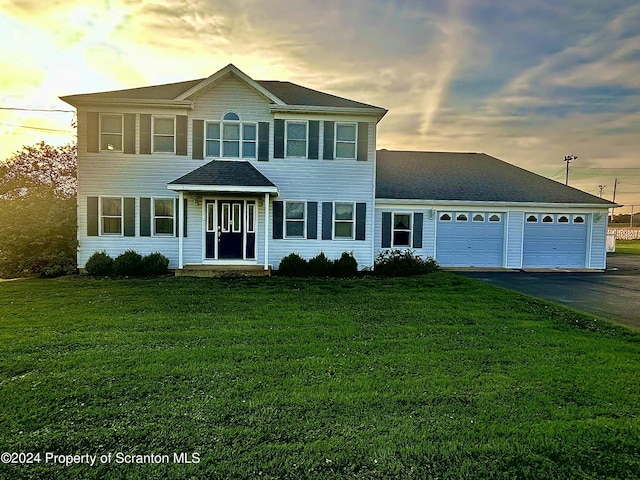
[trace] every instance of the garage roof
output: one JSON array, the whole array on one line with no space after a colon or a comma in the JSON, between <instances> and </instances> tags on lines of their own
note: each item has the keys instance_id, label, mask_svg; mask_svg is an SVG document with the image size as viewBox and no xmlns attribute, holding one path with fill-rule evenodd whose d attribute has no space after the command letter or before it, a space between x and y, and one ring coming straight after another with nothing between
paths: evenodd
<instances>
[{"instance_id":1,"label":"garage roof","mask_svg":"<svg viewBox=\"0 0 640 480\"><path fill-rule=\"evenodd\" d=\"M442 200L463 201L583 204L600 205L604 207L616 205L614 203L523 169L483 153L426 152L408 151L390 151L385 149L377 151L377 167L376 198L383 199Z\"/></svg>"}]
</instances>

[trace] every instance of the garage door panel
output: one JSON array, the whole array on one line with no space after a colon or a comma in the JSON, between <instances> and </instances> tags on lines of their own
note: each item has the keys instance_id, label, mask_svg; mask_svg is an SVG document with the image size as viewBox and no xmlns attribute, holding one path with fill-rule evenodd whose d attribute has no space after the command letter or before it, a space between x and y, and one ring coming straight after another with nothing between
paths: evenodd
<instances>
[{"instance_id":1,"label":"garage door panel","mask_svg":"<svg viewBox=\"0 0 640 480\"><path fill-rule=\"evenodd\" d=\"M523 259L523 267L534 268L584 268L586 264L586 258L588 231L586 223L556 223L556 219L561 217L572 218L568 215L564 214L554 215L554 223L526 222L524 228ZM552 215L540 215L540 218L552 216ZM528 213L525 218L529 217Z\"/></svg>"}]
</instances>

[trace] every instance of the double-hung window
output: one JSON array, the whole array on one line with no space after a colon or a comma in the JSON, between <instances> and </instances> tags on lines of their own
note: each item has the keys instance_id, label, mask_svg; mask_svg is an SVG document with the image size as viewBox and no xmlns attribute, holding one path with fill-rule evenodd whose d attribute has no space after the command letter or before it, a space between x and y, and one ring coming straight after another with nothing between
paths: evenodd
<instances>
[{"instance_id":1,"label":"double-hung window","mask_svg":"<svg viewBox=\"0 0 640 480\"><path fill-rule=\"evenodd\" d=\"M406 247L410 246L411 232L411 213L393 213L393 247L403 246Z\"/></svg>"},{"instance_id":2,"label":"double-hung window","mask_svg":"<svg viewBox=\"0 0 640 480\"><path fill-rule=\"evenodd\" d=\"M285 137L286 151L286 157L292 157L303 158L307 157L307 121L286 121Z\"/></svg>"},{"instance_id":3,"label":"double-hung window","mask_svg":"<svg viewBox=\"0 0 640 480\"><path fill-rule=\"evenodd\" d=\"M160 153L175 153L175 117L157 116L153 116L153 151Z\"/></svg>"},{"instance_id":4,"label":"double-hung window","mask_svg":"<svg viewBox=\"0 0 640 480\"><path fill-rule=\"evenodd\" d=\"M355 209L353 203L348 203L336 202L334 205L334 238L341 239L354 239L354 229Z\"/></svg>"},{"instance_id":5,"label":"double-hung window","mask_svg":"<svg viewBox=\"0 0 640 480\"><path fill-rule=\"evenodd\" d=\"M356 147L357 123L336 123L335 142L335 146L336 158L341 159L356 159Z\"/></svg>"},{"instance_id":6,"label":"double-hung window","mask_svg":"<svg viewBox=\"0 0 640 480\"><path fill-rule=\"evenodd\" d=\"M303 238L305 235L305 202L286 201L285 206L285 214L286 238Z\"/></svg>"},{"instance_id":7,"label":"double-hung window","mask_svg":"<svg viewBox=\"0 0 640 480\"><path fill-rule=\"evenodd\" d=\"M120 114L100 114L100 147L101 151L112 151L121 152L123 149L123 133L124 129L123 125L124 119L124 115Z\"/></svg>"},{"instance_id":8,"label":"double-hung window","mask_svg":"<svg viewBox=\"0 0 640 480\"><path fill-rule=\"evenodd\" d=\"M153 221L154 235L174 235L174 216L175 200L172 198L153 198Z\"/></svg>"},{"instance_id":9,"label":"double-hung window","mask_svg":"<svg viewBox=\"0 0 640 480\"><path fill-rule=\"evenodd\" d=\"M253 123L241 122L240 116L234 112L228 112L223 115L221 122L206 122L205 138L206 156L211 157L236 158L256 158L257 146L257 124Z\"/></svg>"},{"instance_id":10,"label":"double-hung window","mask_svg":"<svg viewBox=\"0 0 640 480\"><path fill-rule=\"evenodd\" d=\"M104 235L122 235L123 231L123 197L101 197L100 201L101 233Z\"/></svg>"}]
</instances>

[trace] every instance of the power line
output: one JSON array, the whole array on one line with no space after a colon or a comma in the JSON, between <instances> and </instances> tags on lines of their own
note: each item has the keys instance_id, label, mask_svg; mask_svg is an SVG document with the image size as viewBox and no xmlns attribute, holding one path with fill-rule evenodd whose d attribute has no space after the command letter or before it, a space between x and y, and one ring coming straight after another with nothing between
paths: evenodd
<instances>
[{"instance_id":1,"label":"power line","mask_svg":"<svg viewBox=\"0 0 640 480\"><path fill-rule=\"evenodd\" d=\"M595 170L640 170L640 167L573 167L573 169Z\"/></svg>"},{"instance_id":2,"label":"power line","mask_svg":"<svg viewBox=\"0 0 640 480\"><path fill-rule=\"evenodd\" d=\"M68 130L51 129L42 127L33 127L21 125L10 124L4 123L0 123L0 125L18 128L22 128L35 130L42 131L54 132L67 133L73 133L72 131Z\"/></svg>"},{"instance_id":3,"label":"power line","mask_svg":"<svg viewBox=\"0 0 640 480\"><path fill-rule=\"evenodd\" d=\"M71 113L75 113L75 111L74 110L52 109L42 109L30 108L8 107L0 107L0 110L19 111L45 112L52 112Z\"/></svg>"}]
</instances>

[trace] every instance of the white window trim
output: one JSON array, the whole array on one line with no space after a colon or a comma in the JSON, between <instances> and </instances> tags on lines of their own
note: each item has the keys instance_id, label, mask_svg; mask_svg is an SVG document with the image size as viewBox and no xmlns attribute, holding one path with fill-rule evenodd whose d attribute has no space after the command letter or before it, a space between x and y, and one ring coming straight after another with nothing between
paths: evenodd
<instances>
[{"instance_id":1,"label":"white window trim","mask_svg":"<svg viewBox=\"0 0 640 480\"><path fill-rule=\"evenodd\" d=\"M101 113L99 116L99 130L100 134L99 143L99 152L111 152L120 153L124 151L124 114L114 113ZM121 120L121 133L113 132L107 132L103 131L103 116L119 116ZM121 149L102 149L102 139L103 135L121 135Z\"/></svg>"},{"instance_id":2,"label":"white window trim","mask_svg":"<svg viewBox=\"0 0 640 480\"><path fill-rule=\"evenodd\" d=\"M498 212L487 212L486 215L487 221L490 223L501 223L503 218L503 217L502 213ZM491 216L492 218L495 214L498 218L497 220L491 220Z\"/></svg>"},{"instance_id":3,"label":"white window trim","mask_svg":"<svg viewBox=\"0 0 640 480\"><path fill-rule=\"evenodd\" d=\"M556 218L556 223L563 224L570 224L571 222L571 215L569 214L558 214ZM564 217L565 219L566 217L566 221L562 222L559 220Z\"/></svg>"},{"instance_id":4,"label":"white window trim","mask_svg":"<svg viewBox=\"0 0 640 480\"><path fill-rule=\"evenodd\" d=\"M176 214L175 197L152 197L151 204L152 202L152 237L171 237L175 236L176 232ZM155 211L156 209L156 200L171 200L172 202L173 213L172 220L172 233L156 233L156 218L170 218L167 216L157 216Z\"/></svg>"},{"instance_id":5,"label":"white window trim","mask_svg":"<svg viewBox=\"0 0 640 480\"><path fill-rule=\"evenodd\" d=\"M555 224L556 222L555 214L552 214L548 213L546 214L541 214L540 217L540 223L545 224ZM551 221L550 222L546 222L545 219L545 217L551 217Z\"/></svg>"},{"instance_id":6,"label":"white window trim","mask_svg":"<svg viewBox=\"0 0 640 480\"><path fill-rule=\"evenodd\" d=\"M245 224L246 222L245 229L247 234L256 234L257 212L257 207L255 203L246 202L245 205L246 212L245 213ZM254 221L251 225L249 221L250 217L249 212L251 208L253 211L252 217Z\"/></svg>"},{"instance_id":7,"label":"white window trim","mask_svg":"<svg viewBox=\"0 0 640 480\"><path fill-rule=\"evenodd\" d=\"M176 117L169 115L153 115L152 118L152 152L155 154L160 154L175 155L176 151ZM163 134L155 134L155 125L156 119L171 119L173 123L173 135ZM157 151L155 146L156 140L156 136L161 137L169 137L173 138L173 149L171 152L163 151Z\"/></svg>"},{"instance_id":8,"label":"white window trim","mask_svg":"<svg viewBox=\"0 0 640 480\"><path fill-rule=\"evenodd\" d=\"M241 122L240 127L240 158L245 159L256 159L258 151L258 122ZM254 125L255 129L255 138L252 140L248 140L244 138L244 126ZM244 152L244 144L249 142L253 143L255 152L254 156L246 156Z\"/></svg>"},{"instance_id":9,"label":"white window trim","mask_svg":"<svg viewBox=\"0 0 640 480\"><path fill-rule=\"evenodd\" d=\"M232 120L204 120L204 140L203 149L205 158L211 159L215 158L222 159L256 159L258 151L258 122L247 122ZM238 148L239 156L224 156L224 133L225 125L239 125L239 131ZM207 141L219 141L219 155L209 155L207 151ZM217 124L219 127L220 138L209 138L207 135L207 126L212 124ZM249 125L254 126L256 132L255 139L251 140L245 140L244 135L244 127ZM255 156L248 156L244 155L244 142L252 142L255 146ZM230 111L223 114L222 118L228 113L237 113ZM231 140L227 140L227 142L231 142Z\"/></svg>"},{"instance_id":10,"label":"white window trim","mask_svg":"<svg viewBox=\"0 0 640 480\"><path fill-rule=\"evenodd\" d=\"M474 223L483 223L487 221L488 221L488 214L484 212L471 212L471 222ZM477 220L474 218L478 215L482 216L482 220Z\"/></svg>"},{"instance_id":11,"label":"white window trim","mask_svg":"<svg viewBox=\"0 0 640 480\"><path fill-rule=\"evenodd\" d=\"M244 202L240 203L233 203L231 213L231 233L242 233L242 211L244 206Z\"/></svg>"},{"instance_id":12,"label":"white window trim","mask_svg":"<svg viewBox=\"0 0 640 480\"><path fill-rule=\"evenodd\" d=\"M284 202L284 238L295 239L306 239L307 237L306 223L307 217L307 202L302 200L288 200ZM303 219L287 219L287 203L303 203ZM287 234L287 221L297 222L301 222L303 225L303 232L302 236L292 236Z\"/></svg>"},{"instance_id":13,"label":"white window trim","mask_svg":"<svg viewBox=\"0 0 640 480\"><path fill-rule=\"evenodd\" d=\"M342 160L355 160L358 154L357 150L358 140L358 124L355 122L336 122L334 126L334 158ZM355 139L353 142L349 141L339 141L337 137L338 125L345 126L354 126L355 132ZM354 143L354 157L339 157L337 151L338 153L338 143Z\"/></svg>"},{"instance_id":14,"label":"white window trim","mask_svg":"<svg viewBox=\"0 0 640 480\"><path fill-rule=\"evenodd\" d=\"M285 120L284 136L284 140L285 158L308 158L309 142L309 122L306 120ZM305 154L302 156L293 156L288 154L288 124L305 124ZM296 139L292 141L300 141L302 140Z\"/></svg>"},{"instance_id":15,"label":"white window trim","mask_svg":"<svg viewBox=\"0 0 640 480\"><path fill-rule=\"evenodd\" d=\"M525 223L540 223L540 214L536 213L526 213L525 216ZM532 216L535 217L535 221L531 221L527 220Z\"/></svg>"},{"instance_id":16,"label":"white window trim","mask_svg":"<svg viewBox=\"0 0 640 480\"><path fill-rule=\"evenodd\" d=\"M334 201L333 204L333 211L332 238L335 240L354 240L355 236L356 222L356 206L355 202L343 201ZM336 206L339 204L348 204L352 205L352 220L338 220L336 217ZM352 223L351 237L337 237L335 233L335 228L337 223Z\"/></svg>"},{"instance_id":17,"label":"white window trim","mask_svg":"<svg viewBox=\"0 0 640 480\"><path fill-rule=\"evenodd\" d=\"M413 212L392 212L391 237L391 243L392 247L400 247L411 248L413 245L413 229L414 221L413 216L414 216ZM410 224L408 229L395 229L395 215L408 215ZM395 240L395 231L402 232L409 232L409 241L407 245L396 245Z\"/></svg>"},{"instance_id":18,"label":"white window trim","mask_svg":"<svg viewBox=\"0 0 640 480\"><path fill-rule=\"evenodd\" d=\"M573 224L584 225L586 222L586 215L582 214L575 214L571 216L571 223ZM582 219L582 221L581 222L577 222L574 220L578 217Z\"/></svg>"},{"instance_id":19,"label":"white window trim","mask_svg":"<svg viewBox=\"0 0 640 480\"><path fill-rule=\"evenodd\" d=\"M124 236L124 197L120 196L99 196L99 228L100 236L115 237L120 237ZM120 209L121 213L119 217L121 222L120 229L120 233L104 233L103 218L119 218L116 216L104 216L102 212L103 208L103 199L120 199Z\"/></svg>"},{"instance_id":20,"label":"white window trim","mask_svg":"<svg viewBox=\"0 0 640 480\"><path fill-rule=\"evenodd\" d=\"M470 216L469 212L456 212L454 219L455 219L455 222L464 223L466 223L470 221L469 214ZM457 218L461 215L463 215L467 218L464 220L460 220Z\"/></svg>"},{"instance_id":21,"label":"white window trim","mask_svg":"<svg viewBox=\"0 0 640 480\"><path fill-rule=\"evenodd\" d=\"M443 211L438 213L438 221L441 222L451 222L453 221L455 217L453 213L448 211ZM445 215L449 215L449 219L447 220L441 218Z\"/></svg>"}]
</instances>

